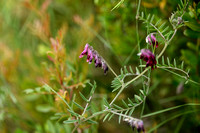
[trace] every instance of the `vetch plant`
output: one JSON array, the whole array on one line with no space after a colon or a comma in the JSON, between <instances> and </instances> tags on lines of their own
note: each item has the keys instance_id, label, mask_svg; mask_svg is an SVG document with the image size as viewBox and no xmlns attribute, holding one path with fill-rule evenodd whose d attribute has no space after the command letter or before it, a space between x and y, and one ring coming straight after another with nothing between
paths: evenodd
<instances>
[{"instance_id":1,"label":"vetch plant","mask_svg":"<svg viewBox=\"0 0 200 133\"><path fill-rule=\"evenodd\" d=\"M113 73L115 77L110 85L113 89L113 93L118 91L114 98L109 101L105 98L102 98L103 102L103 106L98 110L92 110L91 107L99 101L93 101L95 93L96 86L96 82L92 83L94 84L89 83L92 88L90 92L89 96L85 96L79 91L79 96L83 99L84 103L77 103L75 94L74 93L70 102L58 94L54 89L46 84L44 87L52 91L61 98L67 107L67 111L71 114L63 123L68 124L73 124L74 126L73 132L77 131L80 132L85 129L83 125L87 125L97 124L100 116L103 116L103 122L111 119L114 115L118 116L119 123L123 120L131 126L133 130L136 128L138 132L145 132L145 123L142 119L145 117L164 112L165 111L159 111L159 113L155 113L144 115L143 114L145 108L145 104L147 96L150 95L150 91L151 73L160 69L165 70L180 77L181 78L185 79L185 83L191 82L198 85L200 84L190 79L189 75L189 71L184 70L183 62L179 67L176 63L175 58L173 63L170 62L169 58L167 58L167 64L164 58L163 54L171 43L176 34L178 29L184 26L184 21L182 18L185 12L188 2L183 2L179 7L178 11L174 12L169 19L172 29L169 29L170 25L166 26L166 22L162 23L161 19L157 21L154 20L154 15L149 14L145 15L142 11L140 14L140 6L141 0L139 0L136 17L136 27L138 51L139 55L138 61L140 62L139 70L137 66L134 71L130 65L127 70L127 67L125 66L121 68L120 74L117 74L105 60L98 53L94 48L87 43L79 57L80 58L86 56L86 60L90 65L94 59L95 67L101 67L106 75L108 69ZM143 88L139 90L138 94L134 94L134 99L128 98L121 100L122 105L116 103L117 99L124 90L133 83L140 78L142 79L142 86ZM138 20L142 20L147 27L147 29L150 33L146 38L146 42L150 45L146 45L146 48L141 49L140 44L138 30ZM138 106L142 106L140 116L137 116L134 114L135 108L140 107ZM161 47L161 44L165 44L162 50L158 52L156 48ZM119 7L124 1L120 1L120 4L113 8L113 10ZM158 43L157 35L163 39ZM143 64L142 60L143 60L147 63ZM124 80L129 76L129 80ZM197 104L188 104L191 105L199 105ZM74 109L75 105L78 109ZM149 131L153 131L153 127L152 129ZM173 109L177 107L171 108Z\"/></svg>"}]
</instances>

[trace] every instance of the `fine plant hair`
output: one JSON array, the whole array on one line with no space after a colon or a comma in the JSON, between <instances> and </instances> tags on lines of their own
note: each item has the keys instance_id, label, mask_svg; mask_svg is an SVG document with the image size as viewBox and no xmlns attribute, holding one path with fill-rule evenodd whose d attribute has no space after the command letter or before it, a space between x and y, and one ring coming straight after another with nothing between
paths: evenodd
<instances>
[{"instance_id":1,"label":"fine plant hair","mask_svg":"<svg viewBox=\"0 0 200 133\"><path fill-rule=\"evenodd\" d=\"M78 128L85 123L90 124L97 124L100 116L103 116L103 122L107 120L109 121L114 116L118 116L118 120L119 124L123 121L127 122L132 128L137 128L139 132L144 130L136 122L141 122L143 118L158 114L162 112L162 111L152 114L147 115L143 115L146 99L148 95L152 92L150 91L151 73L160 69L171 73L176 75L185 80L185 84L190 83L199 85L200 84L190 79L189 70L184 70L184 61L180 64L177 63L176 59L170 59L170 57L164 57L163 55L167 48L170 47L172 41L176 34L178 29L184 26L184 21L182 18L188 5L189 1L184 0L178 6L177 11L173 12L169 20L169 25L161 19L157 21L154 20L155 14L147 14L140 10L141 0L139 0L137 5L136 20L136 33L138 49L138 54L141 50L138 25L139 21L143 22L147 29L148 33L154 33L161 38L159 41L159 45L164 44L163 48L159 53L153 45L146 46L152 51L155 56L157 64L156 65L157 69L151 70L151 66L147 66L138 58L140 65L134 68L130 66L122 66L119 74L116 73L104 58L109 70L113 73L115 77L111 82L112 92L117 92L114 98L108 101L104 96L103 100L103 105L100 110L91 109L93 103L93 99L95 96L96 82L88 82L91 88L89 95L85 96L81 91L78 95L74 94L72 96L72 100L69 102L64 98L50 86L46 84L42 87L46 89L46 90L51 91L57 95L66 105L68 113L70 114L67 119L62 122L68 124L72 124L74 127L71 133L73 133L82 129ZM118 98L123 91L129 86L133 83L139 79L142 79L142 87L144 88L138 90L137 94L134 94L134 99L126 98L121 100L122 106L115 103ZM134 113L135 109L141 105L142 107L139 118L134 117ZM113 11L117 10L124 1L125 0L121 0L112 10ZM79 103L77 102L77 97L79 97L85 102ZM130 80L125 80L128 76ZM198 105L196 104L186 104L189 105ZM170 110L175 108L169 108ZM180 106L174 107L179 108ZM181 106L186 106L185 104ZM168 110L163 110L164 112ZM145 128L145 122L144 125Z\"/></svg>"}]
</instances>

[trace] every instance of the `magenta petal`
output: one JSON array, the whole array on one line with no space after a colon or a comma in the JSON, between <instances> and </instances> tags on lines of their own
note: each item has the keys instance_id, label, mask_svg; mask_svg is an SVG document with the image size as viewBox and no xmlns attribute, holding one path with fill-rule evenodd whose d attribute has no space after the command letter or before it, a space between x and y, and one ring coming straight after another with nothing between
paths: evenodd
<instances>
[{"instance_id":1,"label":"magenta petal","mask_svg":"<svg viewBox=\"0 0 200 133\"><path fill-rule=\"evenodd\" d=\"M85 54L86 56L88 52L88 48L89 46L90 45L86 44L84 49L82 53L80 54L79 58L82 58Z\"/></svg>"},{"instance_id":2,"label":"magenta petal","mask_svg":"<svg viewBox=\"0 0 200 133\"><path fill-rule=\"evenodd\" d=\"M90 65L93 58L92 50L90 49L88 49L87 62L89 62Z\"/></svg>"},{"instance_id":3,"label":"magenta petal","mask_svg":"<svg viewBox=\"0 0 200 133\"><path fill-rule=\"evenodd\" d=\"M152 70L153 70L155 66L156 69L156 65L157 63L155 57L155 56L150 50L146 49L142 49L141 52L140 59L143 59L146 63L147 61L146 66L146 67L151 66Z\"/></svg>"},{"instance_id":4,"label":"magenta petal","mask_svg":"<svg viewBox=\"0 0 200 133\"><path fill-rule=\"evenodd\" d=\"M148 37L148 42L151 46L151 40L149 36Z\"/></svg>"},{"instance_id":5,"label":"magenta petal","mask_svg":"<svg viewBox=\"0 0 200 133\"><path fill-rule=\"evenodd\" d=\"M156 40L155 36L152 34L151 35L151 40L154 45L156 41Z\"/></svg>"},{"instance_id":6,"label":"magenta petal","mask_svg":"<svg viewBox=\"0 0 200 133\"><path fill-rule=\"evenodd\" d=\"M104 70L104 74L106 74L108 70L108 67L104 61L102 64L102 66Z\"/></svg>"},{"instance_id":7,"label":"magenta petal","mask_svg":"<svg viewBox=\"0 0 200 133\"><path fill-rule=\"evenodd\" d=\"M155 35L156 34L153 33L149 34L146 38L146 43L149 43L149 45L153 44L153 47L155 44L157 49L158 45L158 41L157 43Z\"/></svg>"}]
</instances>

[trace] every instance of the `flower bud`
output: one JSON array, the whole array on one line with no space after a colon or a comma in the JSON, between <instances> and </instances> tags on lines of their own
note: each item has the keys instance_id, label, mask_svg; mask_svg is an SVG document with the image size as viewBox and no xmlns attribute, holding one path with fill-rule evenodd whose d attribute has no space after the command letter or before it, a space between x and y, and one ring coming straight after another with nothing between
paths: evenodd
<instances>
[{"instance_id":1,"label":"flower bud","mask_svg":"<svg viewBox=\"0 0 200 133\"><path fill-rule=\"evenodd\" d=\"M146 43L149 43L150 45L153 44L153 48L155 44L157 49L158 45L158 41L157 43L156 38L152 32L151 34L149 34L146 38Z\"/></svg>"}]
</instances>

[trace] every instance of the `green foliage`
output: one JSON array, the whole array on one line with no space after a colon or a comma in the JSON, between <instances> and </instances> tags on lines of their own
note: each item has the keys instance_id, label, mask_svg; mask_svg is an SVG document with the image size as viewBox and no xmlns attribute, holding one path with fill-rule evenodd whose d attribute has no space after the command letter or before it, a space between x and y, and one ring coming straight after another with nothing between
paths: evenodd
<instances>
[{"instance_id":1,"label":"green foliage","mask_svg":"<svg viewBox=\"0 0 200 133\"><path fill-rule=\"evenodd\" d=\"M136 121L144 119L144 125L146 132L172 132L185 132L198 131L199 123L199 102L200 98L199 87L200 75L199 71L200 61L200 34L199 24L200 12L200 2L183 0L179 1L168 0L146 1L137 0L137 1L126 0L104 1L97 0L91 1L87 0L83 2L79 0L73 1L68 0L20 1L7 0L5 1L0 1L0 47L0 122L0 132L17 133L25 133L29 132L42 133L59 133L82 132L86 133L91 132L131 132L132 129L121 123L127 119L131 119ZM109 65L109 72L105 76L99 71L78 58L86 42L93 46ZM157 62L157 69L151 70L136 56L142 48L149 49L155 54ZM145 43L145 37L151 33L155 33L159 48L155 48L151 45ZM97 81L95 82L89 82L88 78ZM114 72L115 77L113 78L112 72Z\"/></svg>"},{"instance_id":2,"label":"green foliage","mask_svg":"<svg viewBox=\"0 0 200 133\"><path fill-rule=\"evenodd\" d=\"M177 62L175 58L174 59L173 63L171 63L169 58L167 56L167 64L165 61L164 56L162 56L162 64L157 64L158 68L160 68L168 71L171 72L171 73L183 78L187 81L189 78L189 69L188 71L184 70L184 62L182 61L181 65L179 65L177 66L176 62ZM178 73L176 73L179 72L183 73L185 76L183 76ZM174 71L178 71L176 72L175 73ZM173 71L171 70L175 70Z\"/></svg>"}]
</instances>

